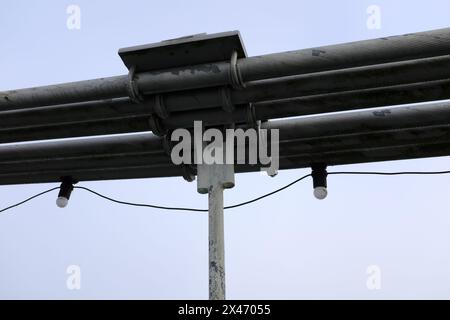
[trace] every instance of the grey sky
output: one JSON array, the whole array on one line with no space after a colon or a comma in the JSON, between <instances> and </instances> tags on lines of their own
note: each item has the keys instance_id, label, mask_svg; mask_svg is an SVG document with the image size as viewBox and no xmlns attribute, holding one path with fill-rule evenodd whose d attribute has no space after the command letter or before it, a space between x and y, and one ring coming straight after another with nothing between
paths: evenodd
<instances>
[{"instance_id":1,"label":"grey sky","mask_svg":"<svg viewBox=\"0 0 450 320\"><path fill-rule=\"evenodd\" d=\"M406 177L332 176L329 180L329 197L322 202L314 199L310 180L263 201L227 212L225 217L227 297L231 299L256 298L278 299L305 298L450 298L450 251L449 176ZM299 1L132 1L33 1L3 0L0 15L1 60L0 90L12 89L123 74L127 71L116 52L119 48L204 32L210 33L240 29L249 55L255 55L448 27L450 19L450 3L446 1ZM207 299L208 293L207 215L197 213L169 212L117 205L77 190L64 211L55 206L56 193L49 194L0 216L0 298L68 298ZM179 178L81 183L110 196L130 201L181 206L206 207L207 197L196 193L196 183L188 183ZM236 176L236 187L225 194L225 203L232 204L271 191L304 174L310 170L289 170L271 178L255 173ZM335 167L328 170L380 170L390 171L421 170L450 170L449 157ZM0 186L0 207L4 207L54 185ZM73 264L82 267L81 290L67 290L66 285L66 267ZM76 3L81 9L81 30L67 30L66 7ZM368 30L366 8L372 4L379 5L382 13L381 30ZM381 290L368 290L366 269L370 264L381 267Z\"/></svg>"}]
</instances>

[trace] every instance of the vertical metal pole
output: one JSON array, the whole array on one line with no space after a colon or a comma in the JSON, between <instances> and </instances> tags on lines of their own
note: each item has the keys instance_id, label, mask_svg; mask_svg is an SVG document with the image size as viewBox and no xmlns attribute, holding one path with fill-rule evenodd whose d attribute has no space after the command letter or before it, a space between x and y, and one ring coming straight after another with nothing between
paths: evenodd
<instances>
[{"instance_id":1,"label":"vertical metal pole","mask_svg":"<svg viewBox=\"0 0 450 320\"><path fill-rule=\"evenodd\" d=\"M224 198L223 200L224 189L234 188L234 164L226 164L224 160L221 164L215 162L207 164L204 162L197 164L197 191L202 194L208 194L208 239L209 261L209 300L225 300L225 270L224 247ZM224 149L214 149L215 152L221 152L224 156L226 160ZM211 150L212 145L205 145L205 152ZM196 159L200 159L204 154L200 146L201 155Z\"/></svg>"},{"instance_id":2,"label":"vertical metal pole","mask_svg":"<svg viewBox=\"0 0 450 320\"><path fill-rule=\"evenodd\" d=\"M223 203L223 187L221 183L216 183L216 185L211 186L208 191L209 219L209 300L225 300L225 274L224 251L224 226Z\"/></svg>"}]
</instances>

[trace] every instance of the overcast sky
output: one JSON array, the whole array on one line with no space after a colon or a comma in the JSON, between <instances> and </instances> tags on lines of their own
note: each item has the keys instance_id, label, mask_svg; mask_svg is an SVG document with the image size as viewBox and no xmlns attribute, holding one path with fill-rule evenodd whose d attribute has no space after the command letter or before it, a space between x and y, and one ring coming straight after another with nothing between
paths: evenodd
<instances>
[{"instance_id":1,"label":"overcast sky","mask_svg":"<svg viewBox=\"0 0 450 320\"><path fill-rule=\"evenodd\" d=\"M248 206L225 212L227 299L370 298L450 298L450 247L449 176L378 177L374 176L330 176L329 181L329 197L322 202L313 198L311 181L307 180L279 194ZM249 56L448 27L450 19L450 3L446 1L323 1L211 1L86 1L33 1L3 0L0 12L0 90L13 89L124 74L127 70L116 53L119 48L204 32L240 31ZM55 206L56 193L52 193L0 215L0 298L49 298L208 299L208 247L207 216L201 213L169 212L113 204L76 189L67 208L60 209ZM181 178L165 178L79 183L108 195L125 200L166 205L203 207L207 206L207 196L196 193L196 183L187 183ZM304 169L280 172L274 179L255 172L236 176L236 187L225 194L225 204L233 204L271 191L309 172ZM331 167L328 171L349 170L403 171L408 170L450 170L450 157ZM0 186L0 207L8 206L56 184ZM66 269L72 265L81 267L81 290L68 290ZM366 8L373 3L381 8L381 29L368 29ZM67 29L68 5L77 5L81 10L81 29ZM381 288L371 291L367 286L368 266L377 266L381 272Z\"/></svg>"}]
</instances>

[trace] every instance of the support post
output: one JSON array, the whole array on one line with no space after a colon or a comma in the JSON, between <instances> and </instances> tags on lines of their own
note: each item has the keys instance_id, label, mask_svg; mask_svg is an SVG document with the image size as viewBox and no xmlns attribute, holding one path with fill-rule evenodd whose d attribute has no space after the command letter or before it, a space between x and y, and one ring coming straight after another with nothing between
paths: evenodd
<instances>
[{"instance_id":1,"label":"support post","mask_svg":"<svg viewBox=\"0 0 450 320\"><path fill-rule=\"evenodd\" d=\"M209 223L209 300L225 300L225 269L224 246L224 217L223 213L224 209L223 193L224 189L234 187L234 164L200 164L197 166L198 184L198 192L204 194L208 193L208 199L209 211L208 215Z\"/></svg>"},{"instance_id":2,"label":"support post","mask_svg":"<svg viewBox=\"0 0 450 320\"><path fill-rule=\"evenodd\" d=\"M210 187L208 194L209 217L209 300L225 300L225 274L224 251L224 227L223 204L223 188L220 184L215 186Z\"/></svg>"}]
</instances>

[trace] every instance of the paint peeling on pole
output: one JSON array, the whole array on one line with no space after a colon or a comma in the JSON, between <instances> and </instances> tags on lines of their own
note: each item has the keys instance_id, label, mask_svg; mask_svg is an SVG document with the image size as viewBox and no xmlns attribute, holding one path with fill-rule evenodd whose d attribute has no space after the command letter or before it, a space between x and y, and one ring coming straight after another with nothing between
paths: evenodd
<instances>
[{"instance_id":1,"label":"paint peeling on pole","mask_svg":"<svg viewBox=\"0 0 450 320\"><path fill-rule=\"evenodd\" d=\"M209 300L225 300L225 279L224 246L224 227L223 204L223 193L224 189L221 185L219 185L209 187L208 197L209 211Z\"/></svg>"},{"instance_id":2,"label":"paint peeling on pole","mask_svg":"<svg viewBox=\"0 0 450 320\"><path fill-rule=\"evenodd\" d=\"M209 223L209 300L225 300L225 270L224 237L224 204L223 195L224 189L234 187L234 164L197 164L197 173L198 177L197 184L197 188L198 192L203 194L208 193L208 199L209 211L208 215Z\"/></svg>"}]
</instances>

